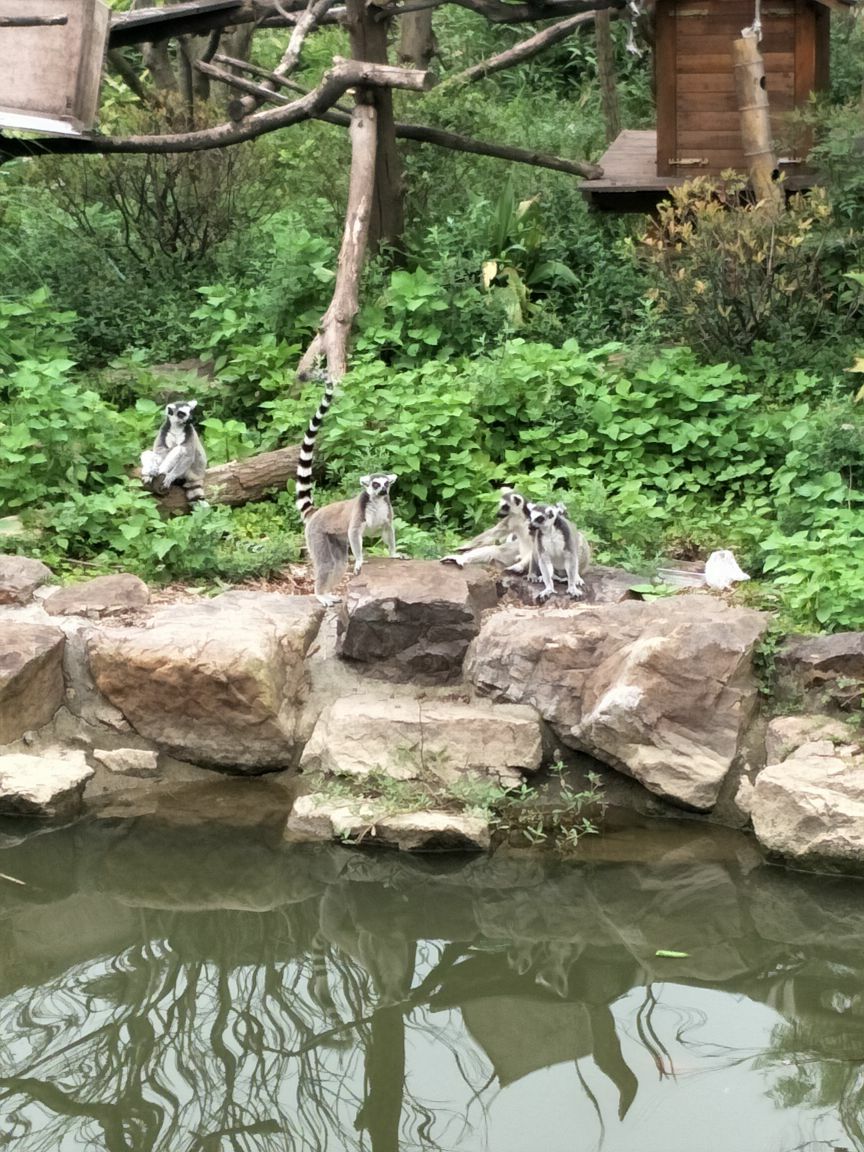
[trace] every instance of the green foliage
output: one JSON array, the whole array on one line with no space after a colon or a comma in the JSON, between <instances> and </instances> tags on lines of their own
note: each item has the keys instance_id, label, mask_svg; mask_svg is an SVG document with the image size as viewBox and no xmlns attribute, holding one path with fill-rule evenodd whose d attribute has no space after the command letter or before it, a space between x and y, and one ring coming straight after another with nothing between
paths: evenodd
<instances>
[{"instance_id":1,"label":"green foliage","mask_svg":"<svg viewBox=\"0 0 864 1152\"><path fill-rule=\"evenodd\" d=\"M765 478L782 465L789 447L807 434L806 403L772 415L762 414L740 371L725 365L700 366L686 349L668 350L647 363L626 364L615 345L584 352L572 340L559 349L513 339L498 355L392 372L378 362L360 365L351 373L322 433L321 442L330 473L352 477L385 464L399 475L398 504L411 521L434 517L442 506L456 522L472 520L488 491L487 507L495 501L489 485L517 480L537 499L553 491L575 495L575 511L594 509L597 516L606 515L597 485L637 509L638 519L663 514L660 502L693 497L710 487L713 501L765 490ZM282 431L296 419L294 402L287 402L288 418L281 420L281 401L271 407L275 427ZM307 406L314 404L314 392L308 391Z\"/></svg>"},{"instance_id":2,"label":"green foliage","mask_svg":"<svg viewBox=\"0 0 864 1152\"><path fill-rule=\"evenodd\" d=\"M413 768L414 774L411 778L395 778L383 770L374 770L361 777L314 774L309 777L310 787L315 793L334 800L370 802L376 817L434 809L463 812L486 819L499 835L519 843L548 844L566 852L574 849L583 835L596 833L605 808L600 779L595 773L587 773L587 787L573 788L563 763L557 763L550 768L548 778L537 784L524 782L515 788L507 788L488 778L467 774L445 782L435 771L435 765L419 764L414 750L406 749L403 759L406 767ZM439 767L445 766L446 757L441 757Z\"/></svg>"},{"instance_id":3,"label":"green foliage","mask_svg":"<svg viewBox=\"0 0 864 1152\"><path fill-rule=\"evenodd\" d=\"M824 256L831 215L830 204L821 188L791 199L786 211L775 215L762 204L740 203L741 187L734 181L719 189L702 177L673 190L670 200L659 205L657 218L643 238L641 255L653 278L651 294L671 331L710 357L748 354L758 340L800 348L815 336L840 329L860 313L864 298L857 291L838 299Z\"/></svg>"}]
</instances>

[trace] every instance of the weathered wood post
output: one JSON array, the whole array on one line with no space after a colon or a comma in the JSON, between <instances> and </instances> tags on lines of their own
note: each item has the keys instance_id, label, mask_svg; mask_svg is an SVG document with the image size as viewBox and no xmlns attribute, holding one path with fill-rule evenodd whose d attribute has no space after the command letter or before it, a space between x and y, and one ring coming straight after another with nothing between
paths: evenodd
<instances>
[{"instance_id":1,"label":"weathered wood post","mask_svg":"<svg viewBox=\"0 0 864 1152\"><path fill-rule=\"evenodd\" d=\"M732 48L737 99L740 116L740 129L743 149L753 189L758 199L776 211L781 211L786 203L783 192L776 180L777 160L773 147L768 94L766 89L764 63L755 34L749 34L734 41Z\"/></svg>"},{"instance_id":2,"label":"weathered wood post","mask_svg":"<svg viewBox=\"0 0 864 1152\"><path fill-rule=\"evenodd\" d=\"M595 41L598 77L600 89L606 138L607 144L615 140L621 131L620 117L615 65L614 46L611 34L611 14L609 8L595 11Z\"/></svg>"}]
</instances>

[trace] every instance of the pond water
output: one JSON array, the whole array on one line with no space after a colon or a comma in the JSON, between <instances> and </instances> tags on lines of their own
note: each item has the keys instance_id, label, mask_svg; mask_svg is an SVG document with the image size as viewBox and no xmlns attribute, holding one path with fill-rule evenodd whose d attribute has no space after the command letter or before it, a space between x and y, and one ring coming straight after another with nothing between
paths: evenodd
<instances>
[{"instance_id":1,"label":"pond water","mask_svg":"<svg viewBox=\"0 0 864 1152\"><path fill-rule=\"evenodd\" d=\"M278 823L101 819L21 838L20 824L0 827L0 1146L5 1152L303 1150L394 1152L792 1152L864 1149L864 882L793 874L764 864L747 838L690 823L616 829L592 841L577 861L505 849L488 858L418 859L339 848L282 846ZM688 953L676 959L656 956L663 949Z\"/></svg>"}]
</instances>

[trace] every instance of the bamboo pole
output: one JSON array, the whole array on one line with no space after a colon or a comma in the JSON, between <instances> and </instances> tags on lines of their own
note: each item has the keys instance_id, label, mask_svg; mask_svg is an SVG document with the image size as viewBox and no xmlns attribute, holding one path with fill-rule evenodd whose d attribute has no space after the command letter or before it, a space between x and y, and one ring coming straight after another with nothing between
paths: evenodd
<instances>
[{"instance_id":1,"label":"bamboo pole","mask_svg":"<svg viewBox=\"0 0 864 1152\"><path fill-rule=\"evenodd\" d=\"M768 96L766 88L764 63L755 35L748 35L734 41L732 48L737 99L740 116L740 129L743 149L753 190L758 199L776 211L782 210L785 202L783 192L777 182L777 159L773 147Z\"/></svg>"}]
</instances>

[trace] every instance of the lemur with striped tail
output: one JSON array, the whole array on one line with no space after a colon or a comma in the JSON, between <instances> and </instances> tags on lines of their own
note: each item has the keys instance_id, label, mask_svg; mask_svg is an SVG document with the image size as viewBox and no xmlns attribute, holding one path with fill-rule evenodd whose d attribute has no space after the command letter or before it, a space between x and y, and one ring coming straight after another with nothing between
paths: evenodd
<instances>
[{"instance_id":1,"label":"lemur with striped tail","mask_svg":"<svg viewBox=\"0 0 864 1152\"><path fill-rule=\"evenodd\" d=\"M334 397L334 386L328 375L325 379L325 389L316 411L309 423L301 445L296 473L295 502L299 515L304 522L306 546L313 566L315 596L324 604L335 604L339 598L330 594L342 578L347 568L349 547L354 557L354 574L359 574L363 563L363 538L365 534L380 535L387 545L391 557L397 556L389 489L398 477L394 474L373 474L360 477L361 492L352 499L332 503L315 510L312 498L312 467L316 437Z\"/></svg>"},{"instance_id":2,"label":"lemur with striped tail","mask_svg":"<svg viewBox=\"0 0 864 1152\"><path fill-rule=\"evenodd\" d=\"M165 418L158 432L152 449L141 453L141 478L143 483L159 495L166 493L174 483L182 484L188 501L206 505L203 483L207 465L206 453L195 428L193 414L197 404L196 400L170 402L165 409Z\"/></svg>"}]
</instances>

